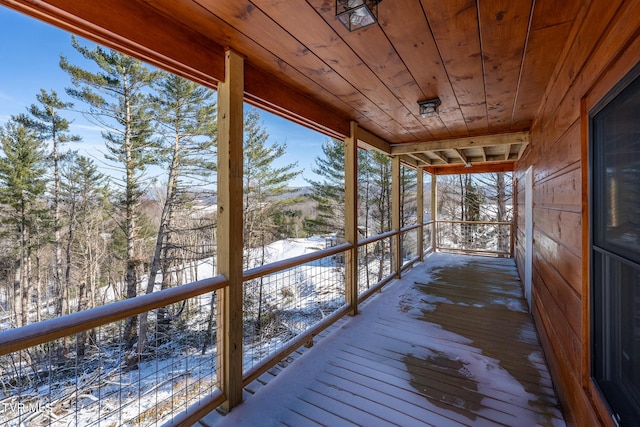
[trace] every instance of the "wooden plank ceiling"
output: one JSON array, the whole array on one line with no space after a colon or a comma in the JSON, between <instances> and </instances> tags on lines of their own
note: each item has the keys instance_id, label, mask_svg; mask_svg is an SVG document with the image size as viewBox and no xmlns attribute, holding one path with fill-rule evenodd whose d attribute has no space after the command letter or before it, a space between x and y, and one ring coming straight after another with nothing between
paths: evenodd
<instances>
[{"instance_id":1,"label":"wooden plank ceiling","mask_svg":"<svg viewBox=\"0 0 640 427\"><path fill-rule=\"evenodd\" d=\"M213 87L223 78L223 49L232 48L246 57L245 89L247 101L337 138L347 135L351 119L359 122L359 126L390 144L389 151L416 165L442 166L489 162L512 162L520 157L529 140L527 134L579 9L589 2L578 0L383 0L379 5L379 24L350 33L335 18L335 1L319 0L110 0L108 7L78 0L0 0L3 4ZM437 117L421 118L417 101L437 97L442 101ZM412 149L399 148L408 143Z\"/></svg>"}]
</instances>

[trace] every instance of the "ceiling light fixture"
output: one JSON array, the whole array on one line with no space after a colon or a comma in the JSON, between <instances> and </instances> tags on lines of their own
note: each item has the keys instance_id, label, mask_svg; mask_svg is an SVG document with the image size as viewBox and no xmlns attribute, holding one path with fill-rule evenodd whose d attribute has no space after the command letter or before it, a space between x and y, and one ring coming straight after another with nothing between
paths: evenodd
<instances>
[{"instance_id":1,"label":"ceiling light fixture","mask_svg":"<svg viewBox=\"0 0 640 427\"><path fill-rule=\"evenodd\" d=\"M378 4L383 0L336 0L336 17L350 32L372 25L378 22Z\"/></svg>"},{"instance_id":2,"label":"ceiling light fixture","mask_svg":"<svg viewBox=\"0 0 640 427\"><path fill-rule=\"evenodd\" d=\"M437 115L437 109L441 104L440 98L431 99L422 101L418 101L420 115L422 118L426 118Z\"/></svg>"}]
</instances>

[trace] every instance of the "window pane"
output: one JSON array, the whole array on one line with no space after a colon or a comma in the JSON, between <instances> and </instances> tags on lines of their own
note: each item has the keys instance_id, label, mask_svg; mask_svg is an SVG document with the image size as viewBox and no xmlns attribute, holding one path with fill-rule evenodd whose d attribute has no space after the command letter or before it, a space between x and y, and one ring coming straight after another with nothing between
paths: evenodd
<instances>
[{"instance_id":1,"label":"window pane","mask_svg":"<svg viewBox=\"0 0 640 427\"><path fill-rule=\"evenodd\" d=\"M635 425L640 416L640 78L636 78L592 118L592 231L593 247L592 296L592 375L622 425Z\"/></svg>"},{"instance_id":2,"label":"window pane","mask_svg":"<svg viewBox=\"0 0 640 427\"><path fill-rule=\"evenodd\" d=\"M640 78L636 80L593 118L593 134L595 138L594 155L594 172L596 180L594 184L594 214L596 222L601 225L594 233L594 243L613 251L623 251L622 255L640 263L640 95Z\"/></svg>"},{"instance_id":3,"label":"window pane","mask_svg":"<svg viewBox=\"0 0 640 427\"><path fill-rule=\"evenodd\" d=\"M608 255L596 252L594 256L595 266L594 312L597 318L594 324L594 377L605 394L610 404L619 415L622 421L640 419L640 267L625 263Z\"/></svg>"}]
</instances>

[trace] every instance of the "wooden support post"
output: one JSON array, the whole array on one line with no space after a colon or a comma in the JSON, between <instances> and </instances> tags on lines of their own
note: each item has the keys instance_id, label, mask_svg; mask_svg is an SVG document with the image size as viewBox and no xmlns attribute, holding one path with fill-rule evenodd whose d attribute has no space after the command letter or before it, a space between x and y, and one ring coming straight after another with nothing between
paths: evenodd
<instances>
[{"instance_id":1,"label":"wooden support post","mask_svg":"<svg viewBox=\"0 0 640 427\"><path fill-rule=\"evenodd\" d=\"M218 273L227 276L229 285L218 293L218 343L217 374L220 381L220 388L225 393L227 400L223 406L227 412L242 402L242 393L243 282L242 278L243 244L243 107L244 85L244 58L234 51L227 50L225 57L225 81L218 86L218 160L217 199L218 208L217 219L217 261Z\"/></svg>"},{"instance_id":2,"label":"wooden support post","mask_svg":"<svg viewBox=\"0 0 640 427\"><path fill-rule=\"evenodd\" d=\"M510 258L515 258L515 241L517 230L518 206L517 199L518 201L518 196L517 192L518 186L518 179L514 177L512 180L512 193L511 199L513 202L513 206L512 219L510 229Z\"/></svg>"},{"instance_id":3,"label":"wooden support post","mask_svg":"<svg viewBox=\"0 0 640 427\"><path fill-rule=\"evenodd\" d=\"M344 149L345 157L344 161L345 179L345 239L354 246L347 253L345 258L346 302L351 308L350 314L355 316L358 312L358 248L357 215L358 187L357 182L358 178L357 169L358 145L358 124L355 122L351 122L350 129L350 136L345 139L345 145Z\"/></svg>"},{"instance_id":4,"label":"wooden support post","mask_svg":"<svg viewBox=\"0 0 640 427\"><path fill-rule=\"evenodd\" d=\"M438 211L437 200L438 202L437 193L437 174L433 173L431 178L431 218L433 222L432 225L432 231L431 235L432 241L432 251L436 253L437 247L437 227Z\"/></svg>"},{"instance_id":5,"label":"wooden support post","mask_svg":"<svg viewBox=\"0 0 640 427\"><path fill-rule=\"evenodd\" d=\"M424 173L423 168L419 167L416 171L417 175L416 199L417 203L417 221L420 226L418 230L418 234L417 247L420 261L424 260Z\"/></svg>"},{"instance_id":6,"label":"wooden support post","mask_svg":"<svg viewBox=\"0 0 640 427\"><path fill-rule=\"evenodd\" d=\"M392 265L399 279L401 276L402 265L401 246L400 223L401 208L400 203L401 184L400 175L401 169L400 156L392 156L392 201L391 205L392 211L392 229L398 232L392 239Z\"/></svg>"}]
</instances>

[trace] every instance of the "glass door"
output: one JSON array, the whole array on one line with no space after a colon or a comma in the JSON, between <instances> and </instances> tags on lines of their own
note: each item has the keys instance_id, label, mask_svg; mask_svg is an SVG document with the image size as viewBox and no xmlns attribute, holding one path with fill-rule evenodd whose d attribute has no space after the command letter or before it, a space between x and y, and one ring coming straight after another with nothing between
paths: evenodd
<instances>
[{"instance_id":1,"label":"glass door","mask_svg":"<svg viewBox=\"0 0 640 427\"><path fill-rule=\"evenodd\" d=\"M592 377L609 404L617 420L623 425L638 425L640 421L640 88L639 67L635 67L635 78L627 78L591 114L591 238L592 260L591 285Z\"/></svg>"}]
</instances>

